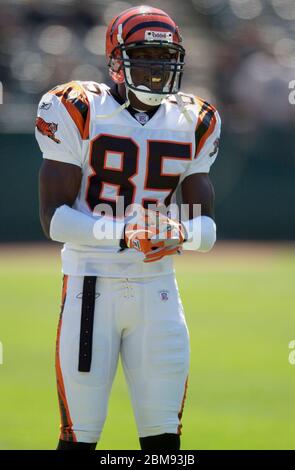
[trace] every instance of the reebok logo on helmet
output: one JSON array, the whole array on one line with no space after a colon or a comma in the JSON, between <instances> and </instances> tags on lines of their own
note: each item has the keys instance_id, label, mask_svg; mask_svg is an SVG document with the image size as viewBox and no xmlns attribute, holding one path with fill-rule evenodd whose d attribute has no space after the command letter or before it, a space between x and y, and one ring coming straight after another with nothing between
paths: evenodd
<instances>
[{"instance_id":1,"label":"reebok logo on helmet","mask_svg":"<svg viewBox=\"0 0 295 470\"><path fill-rule=\"evenodd\" d=\"M145 30L145 40L149 41L156 40L162 40L168 42L172 42L173 38L173 36L171 32L152 31L147 30L146 32Z\"/></svg>"}]
</instances>

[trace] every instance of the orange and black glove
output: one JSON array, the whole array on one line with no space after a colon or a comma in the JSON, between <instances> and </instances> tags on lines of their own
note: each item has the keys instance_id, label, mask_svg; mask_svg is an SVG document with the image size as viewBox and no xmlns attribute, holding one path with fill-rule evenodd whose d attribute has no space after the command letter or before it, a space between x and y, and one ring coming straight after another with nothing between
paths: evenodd
<instances>
[{"instance_id":1,"label":"orange and black glove","mask_svg":"<svg viewBox=\"0 0 295 470\"><path fill-rule=\"evenodd\" d=\"M146 209L142 209L136 223L125 224L124 237L120 244L121 248L132 248L145 254L144 262L152 262L157 261L168 255L172 255L177 253L181 253L183 244L185 237L184 230L182 224L162 214L158 211L154 211Z\"/></svg>"}]
</instances>

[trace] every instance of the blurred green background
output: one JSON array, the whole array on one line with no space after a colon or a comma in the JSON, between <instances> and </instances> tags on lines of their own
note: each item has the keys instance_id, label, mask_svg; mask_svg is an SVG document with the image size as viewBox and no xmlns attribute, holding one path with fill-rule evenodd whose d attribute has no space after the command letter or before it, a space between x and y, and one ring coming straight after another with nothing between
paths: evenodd
<instances>
[{"instance_id":1,"label":"blurred green background","mask_svg":"<svg viewBox=\"0 0 295 470\"><path fill-rule=\"evenodd\" d=\"M219 155L210 173L215 188L218 242L211 254L189 254L177 258L177 275L191 338L191 367L188 392L184 410L182 449L295 449L295 419L294 395L295 367L288 362L289 344L295 337L294 292L295 250L295 189L294 184L295 156L295 59L295 11L294 0L153 0L147 4L160 7L176 19L181 30L187 54L182 91L198 95L216 106L222 118L222 137ZM106 0L2 0L0 20L0 139L1 159L0 240L0 341L3 346L3 362L0 366L0 449L54 449L58 438L59 414L55 388L54 365L55 337L60 308L61 280L59 251L56 245L45 243L38 217L38 171L42 158L33 134L38 102L43 94L54 86L75 79L110 83L104 53L104 39L106 26L115 14L141 2ZM108 417L98 449L138 449L138 441L126 385L119 366L110 401Z\"/></svg>"}]
</instances>

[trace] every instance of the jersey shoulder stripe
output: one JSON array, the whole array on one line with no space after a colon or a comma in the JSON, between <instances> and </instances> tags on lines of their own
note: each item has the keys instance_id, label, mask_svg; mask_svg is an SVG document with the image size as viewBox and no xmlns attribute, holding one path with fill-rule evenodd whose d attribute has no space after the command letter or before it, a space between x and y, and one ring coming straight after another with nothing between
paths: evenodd
<instances>
[{"instance_id":1,"label":"jersey shoulder stripe","mask_svg":"<svg viewBox=\"0 0 295 470\"><path fill-rule=\"evenodd\" d=\"M53 94L59 98L77 127L81 137L84 140L89 138L89 122L90 120L89 103L87 91L96 94L102 94L98 84L91 82L86 82L73 81L57 86L48 92Z\"/></svg>"},{"instance_id":2,"label":"jersey shoulder stripe","mask_svg":"<svg viewBox=\"0 0 295 470\"><path fill-rule=\"evenodd\" d=\"M217 111L215 107L207 102L196 96L195 98L199 105L200 109L196 127L195 134L195 141L196 145L195 158L200 152L204 146L205 143L210 136L214 130L216 125L217 119L216 115Z\"/></svg>"}]
</instances>

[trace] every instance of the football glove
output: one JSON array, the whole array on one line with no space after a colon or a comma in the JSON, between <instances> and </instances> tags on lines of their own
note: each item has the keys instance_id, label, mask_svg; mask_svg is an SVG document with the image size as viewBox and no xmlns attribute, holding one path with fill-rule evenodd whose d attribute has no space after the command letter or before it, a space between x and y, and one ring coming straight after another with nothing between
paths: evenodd
<instances>
[{"instance_id":1,"label":"football glove","mask_svg":"<svg viewBox=\"0 0 295 470\"><path fill-rule=\"evenodd\" d=\"M146 209L142 209L139 214L138 221L135 223L126 224L124 232L124 239L126 247L135 249L145 254L144 262L151 262L156 261L168 255L172 255L177 253L181 253L182 245L185 238L183 225L178 222L162 214L158 211L154 211Z\"/></svg>"}]
</instances>

